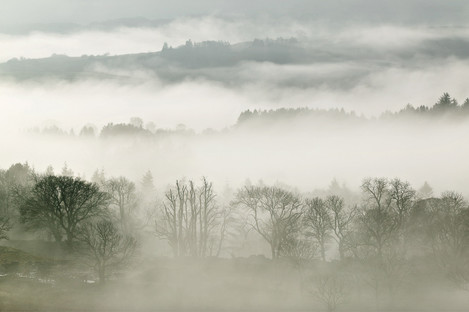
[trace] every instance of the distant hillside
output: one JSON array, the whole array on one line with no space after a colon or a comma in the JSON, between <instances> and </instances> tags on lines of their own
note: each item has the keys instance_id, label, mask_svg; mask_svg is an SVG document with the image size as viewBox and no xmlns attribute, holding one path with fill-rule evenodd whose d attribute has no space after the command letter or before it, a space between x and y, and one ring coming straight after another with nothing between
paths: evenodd
<instances>
[{"instance_id":1,"label":"distant hillside","mask_svg":"<svg viewBox=\"0 0 469 312\"><path fill-rule=\"evenodd\" d=\"M0 75L21 79L31 79L45 77L53 77L65 79L72 79L92 76L100 78L119 78L119 76L107 74L102 68L120 70L130 70L143 69L153 71L162 77L170 80L182 75L174 67L192 70L197 69L219 67L229 67L245 61L260 62L269 62L281 64L304 63L310 62L322 56L320 52L312 54L295 39L277 39L275 40L260 40L232 45L226 42L210 41L195 43L189 40L185 45L174 48L166 45L158 52L112 56L105 55L99 56L92 56L70 57L63 55L53 55L49 58L37 59L12 59L0 65Z\"/></svg>"},{"instance_id":2,"label":"distant hillside","mask_svg":"<svg viewBox=\"0 0 469 312\"><path fill-rule=\"evenodd\" d=\"M294 39L277 38L252 41L234 44L222 41L207 41L194 43L190 40L178 47L172 47L166 44L157 52L112 56L106 55L73 57L57 55L41 59L12 59L0 65L0 77L8 77L21 80L42 78L71 79L87 78L110 79L128 79L135 70L153 73L164 81L179 81L189 78L202 78L230 83L247 81L245 76L238 77L236 71L226 70L247 62L296 65L307 64L340 64L350 62L364 62L372 66L347 74L347 77L329 77L320 75L313 81L296 80L289 82L296 86L306 84L323 84L328 79L337 84L351 84L356 76L364 75L373 68L386 67L396 62L415 66L429 58L434 59L444 59L451 57L465 59L469 58L469 40L458 38L428 39L416 49L390 51L384 57L381 51L356 45L342 45L324 41L312 42ZM161 48L155 46L155 51Z\"/></svg>"}]
</instances>

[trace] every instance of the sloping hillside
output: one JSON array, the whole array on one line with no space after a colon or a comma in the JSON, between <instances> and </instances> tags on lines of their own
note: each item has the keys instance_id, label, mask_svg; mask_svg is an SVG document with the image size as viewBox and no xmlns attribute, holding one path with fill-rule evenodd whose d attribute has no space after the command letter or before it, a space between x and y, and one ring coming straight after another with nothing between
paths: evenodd
<instances>
[{"instance_id":1,"label":"sloping hillside","mask_svg":"<svg viewBox=\"0 0 469 312\"><path fill-rule=\"evenodd\" d=\"M7 265L16 263L20 264L45 263L52 263L53 261L49 259L31 254L15 248L3 246L0 246L0 265Z\"/></svg>"}]
</instances>

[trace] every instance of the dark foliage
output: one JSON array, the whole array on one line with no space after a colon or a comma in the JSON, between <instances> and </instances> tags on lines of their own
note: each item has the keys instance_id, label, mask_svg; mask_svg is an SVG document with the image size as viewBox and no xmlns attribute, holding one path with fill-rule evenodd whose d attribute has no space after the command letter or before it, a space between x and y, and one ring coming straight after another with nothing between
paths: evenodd
<instances>
[{"instance_id":1,"label":"dark foliage","mask_svg":"<svg viewBox=\"0 0 469 312\"><path fill-rule=\"evenodd\" d=\"M47 176L38 179L31 192L19 199L21 201L20 210L22 223L32 230L47 230L54 238L57 242L61 242L65 236L68 245L71 245L75 241L79 224L89 219L103 214L109 203L109 195L99 189L97 185L84 181L80 179L66 176Z\"/></svg>"}]
</instances>

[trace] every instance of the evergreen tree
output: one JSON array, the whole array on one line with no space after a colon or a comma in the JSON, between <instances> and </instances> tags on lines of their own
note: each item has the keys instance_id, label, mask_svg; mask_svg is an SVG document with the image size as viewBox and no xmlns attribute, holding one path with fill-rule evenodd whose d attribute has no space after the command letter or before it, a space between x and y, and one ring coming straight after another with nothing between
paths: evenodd
<instances>
[{"instance_id":1,"label":"evergreen tree","mask_svg":"<svg viewBox=\"0 0 469 312\"><path fill-rule=\"evenodd\" d=\"M425 181L423 185L418 191L418 197L420 197L422 199L427 199L432 197L433 195L433 190L431 186Z\"/></svg>"},{"instance_id":2,"label":"evergreen tree","mask_svg":"<svg viewBox=\"0 0 469 312\"><path fill-rule=\"evenodd\" d=\"M150 170L148 170L143 177L141 182L142 190L144 194L148 194L154 191L155 188L152 174Z\"/></svg>"}]
</instances>

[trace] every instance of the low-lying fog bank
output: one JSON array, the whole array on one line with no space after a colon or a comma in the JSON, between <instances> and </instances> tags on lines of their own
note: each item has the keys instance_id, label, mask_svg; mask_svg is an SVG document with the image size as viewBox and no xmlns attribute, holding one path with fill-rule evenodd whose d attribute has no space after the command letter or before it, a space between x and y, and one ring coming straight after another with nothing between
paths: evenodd
<instances>
[{"instance_id":1,"label":"low-lying fog bank","mask_svg":"<svg viewBox=\"0 0 469 312\"><path fill-rule=\"evenodd\" d=\"M90 178L96 169L103 169L111 175L124 175L136 180L149 170L153 172L157 183L162 186L180 177L195 177L208 176L220 186L227 183L239 186L247 179L254 181L262 180L268 183L284 182L305 191L323 187L336 178L353 188L357 188L363 176L400 176L418 186L429 180L438 192L446 190L449 186L467 195L467 177L469 173L465 163L469 155L466 142L469 126L465 120L426 120L414 116L409 119L372 121L358 118L349 120L335 120L328 117L299 118L271 121L243 125L221 131L207 131L197 134L183 128L148 136L142 135L128 135L117 132L109 137L91 137L56 133L44 134L27 132L20 134L13 133L3 141L3 149L9 152L0 154L1 163L27 162L38 170L44 170L50 165L59 169L66 163L80 175Z\"/></svg>"}]
</instances>

